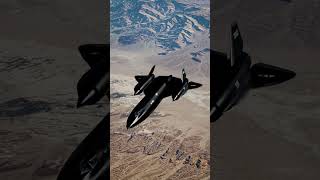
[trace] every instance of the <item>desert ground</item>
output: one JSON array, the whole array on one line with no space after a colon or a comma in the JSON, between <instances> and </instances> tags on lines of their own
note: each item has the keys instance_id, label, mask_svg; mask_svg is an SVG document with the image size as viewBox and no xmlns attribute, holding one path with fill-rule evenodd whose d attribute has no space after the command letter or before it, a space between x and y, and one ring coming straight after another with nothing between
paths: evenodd
<instances>
[{"instance_id":1,"label":"desert ground","mask_svg":"<svg viewBox=\"0 0 320 180\"><path fill-rule=\"evenodd\" d=\"M55 179L65 160L79 143L107 113L107 99L103 99L98 105L76 109L75 105L77 100L76 83L84 72L88 70L88 66L81 58L77 49L79 45L87 43L106 43L108 31L105 24L106 20L103 14L106 10L104 2L81 1L51 1L47 0L43 1L3 0L0 4L0 19L2 23L0 30L0 162L0 180L7 180L23 179L28 180L46 179L51 180Z\"/></svg>"},{"instance_id":2,"label":"desert ground","mask_svg":"<svg viewBox=\"0 0 320 180\"><path fill-rule=\"evenodd\" d=\"M181 68L177 71L167 67L164 59L157 61L152 54L146 56L146 53L123 52L118 50L111 51L111 52L111 87L110 91L111 95L111 133L110 142L111 150L110 154L111 172L111 179L210 179L210 146L209 103L208 99L209 95L209 83L208 79L197 80L203 85L201 88L190 90L178 101L172 102L171 97L165 98L154 112L144 121L136 127L127 130L126 125L127 117L137 103L142 99L143 95L139 96L133 96L133 89L136 84L134 76L139 74L141 75L149 73L153 63L157 65L154 72L155 75L171 75L181 78ZM188 75L188 66L186 66L187 77L191 80L195 79L196 75Z\"/></svg>"},{"instance_id":3,"label":"desert ground","mask_svg":"<svg viewBox=\"0 0 320 180\"><path fill-rule=\"evenodd\" d=\"M297 75L294 79L279 85L254 90L236 107L225 115L215 123L211 125L211 154L213 179L217 180L234 179L257 180L310 179L319 179L320 157L319 145L320 129L319 115L320 111L319 100L320 95L319 46L320 35L319 30L319 1L282 1L278 0L266 1L241 1L234 0L222 1L216 0L213 4L214 22L212 47L223 52L227 46L227 39L231 22L237 20L244 40L244 49L250 53L253 62L263 62L295 71Z\"/></svg>"}]
</instances>

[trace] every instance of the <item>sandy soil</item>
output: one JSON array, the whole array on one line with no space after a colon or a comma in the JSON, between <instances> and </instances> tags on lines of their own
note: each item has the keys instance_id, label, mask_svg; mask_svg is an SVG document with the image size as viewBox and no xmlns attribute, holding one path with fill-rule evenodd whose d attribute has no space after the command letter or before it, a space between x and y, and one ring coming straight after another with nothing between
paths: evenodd
<instances>
[{"instance_id":1,"label":"sandy soil","mask_svg":"<svg viewBox=\"0 0 320 180\"><path fill-rule=\"evenodd\" d=\"M210 150L209 111L209 105L207 99L209 91L208 84L196 90L191 90L182 98L178 101L172 102L171 98L167 98L163 100L153 114L143 122L133 129L126 130L126 120L133 107L141 100L142 96L133 96L133 88L136 83L133 75L148 73L152 66L147 58L127 55L127 58L122 52L120 57L115 52L111 56L111 179L209 179L210 169L209 148ZM155 69L155 75L172 74L171 70L162 65L157 65ZM180 77L180 73L178 73L174 76ZM202 162L197 166L198 160Z\"/></svg>"}]
</instances>

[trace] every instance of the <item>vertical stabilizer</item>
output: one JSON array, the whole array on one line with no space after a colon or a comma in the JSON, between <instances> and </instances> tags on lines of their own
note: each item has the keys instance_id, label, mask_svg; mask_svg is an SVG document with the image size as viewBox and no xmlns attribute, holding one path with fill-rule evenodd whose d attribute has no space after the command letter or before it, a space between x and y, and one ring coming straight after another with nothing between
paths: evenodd
<instances>
[{"instance_id":1,"label":"vertical stabilizer","mask_svg":"<svg viewBox=\"0 0 320 180\"><path fill-rule=\"evenodd\" d=\"M231 36L230 34L231 40L230 55L230 59L231 67L238 63L237 61L239 61L239 57L241 56L243 49L243 41L241 36L240 31L236 22L234 22L231 26Z\"/></svg>"},{"instance_id":2,"label":"vertical stabilizer","mask_svg":"<svg viewBox=\"0 0 320 180\"><path fill-rule=\"evenodd\" d=\"M152 75L154 71L155 67L155 64L151 69L149 73L149 75Z\"/></svg>"},{"instance_id":3,"label":"vertical stabilizer","mask_svg":"<svg viewBox=\"0 0 320 180\"><path fill-rule=\"evenodd\" d=\"M186 70L182 69L182 80L184 83L186 79L187 80L185 71Z\"/></svg>"}]
</instances>

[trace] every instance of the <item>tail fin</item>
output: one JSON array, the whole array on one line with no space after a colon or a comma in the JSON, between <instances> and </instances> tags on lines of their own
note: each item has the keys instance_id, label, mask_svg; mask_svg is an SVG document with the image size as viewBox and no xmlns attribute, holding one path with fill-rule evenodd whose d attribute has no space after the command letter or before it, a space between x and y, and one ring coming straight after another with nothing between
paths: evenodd
<instances>
[{"instance_id":1,"label":"tail fin","mask_svg":"<svg viewBox=\"0 0 320 180\"><path fill-rule=\"evenodd\" d=\"M236 22L234 22L231 26L231 40L230 55L231 67L235 65L233 64L237 64L237 61L243 50L243 41L241 36L240 31Z\"/></svg>"},{"instance_id":2,"label":"tail fin","mask_svg":"<svg viewBox=\"0 0 320 180\"><path fill-rule=\"evenodd\" d=\"M194 89L199 87L203 85L202 84L190 81L189 83L187 77L186 79L186 74L184 69L182 69L182 80L183 84L185 82L187 82L188 85L186 86L188 86L187 89Z\"/></svg>"},{"instance_id":3,"label":"tail fin","mask_svg":"<svg viewBox=\"0 0 320 180\"><path fill-rule=\"evenodd\" d=\"M184 83L185 81L186 80L187 80L185 71L186 70L182 69L182 79Z\"/></svg>"},{"instance_id":4,"label":"tail fin","mask_svg":"<svg viewBox=\"0 0 320 180\"><path fill-rule=\"evenodd\" d=\"M155 64L151 69L149 73L149 75L152 75L154 71L155 67Z\"/></svg>"},{"instance_id":5,"label":"tail fin","mask_svg":"<svg viewBox=\"0 0 320 180\"><path fill-rule=\"evenodd\" d=\"M110 64L106 62L108 62L109 52L110 45L108 44L86 44L78 47L78 49L82 57L88 64L91 67L98 62L102 61L106 63L106 64Z\"/></svg>"},{"instance_id":6,"label":"tail fin","mask_svg":"<svg viewBox=\"0 0 320 180\"><path fill-rule=\"evenodd\" d=\"M252 88L256 88L278 84L288 80L294 77L295 77L296 74L292 71L285 69L266 64L260 63L256 63L258 64L254 64L251 68L251 72Z\"/></svg>"}]
</instances>

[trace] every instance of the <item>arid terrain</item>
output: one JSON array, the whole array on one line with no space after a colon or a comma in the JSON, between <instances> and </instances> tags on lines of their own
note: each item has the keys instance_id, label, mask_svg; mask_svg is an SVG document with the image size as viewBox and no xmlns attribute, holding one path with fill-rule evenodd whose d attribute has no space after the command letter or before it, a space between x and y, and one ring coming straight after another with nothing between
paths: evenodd
<instances>
[{"instance_id":1,"label":"arid terrain","mask_svg":"<svg viewBox=\"0 0 320 180\"><path fill-rule=\"evenodd\" d=\"M140 57L139 62L131 59L136 59L137 53L121 53L117 54L115 50L111 55L111 143L111 179L209 179L210 175L210 154L209 108L208 100L209 94L209 81L202 78L203 87L189 91L178 101L172 102L171 97L164 99L155 111L144 121L136 127L128 130L126 128L127 117L137 103L142 99L143 95L137 96L133 96L133 89L136 83L134 75L148 73L153 64L147 63L152 57ZM181 69L177 73L159 62L155 69L154 75L167 75L172 74L177 77L181 77ZM188 67L186 67L186 72L189 79L193 81L193 76L188 76Z\"/></svg>"}]
</instances>

